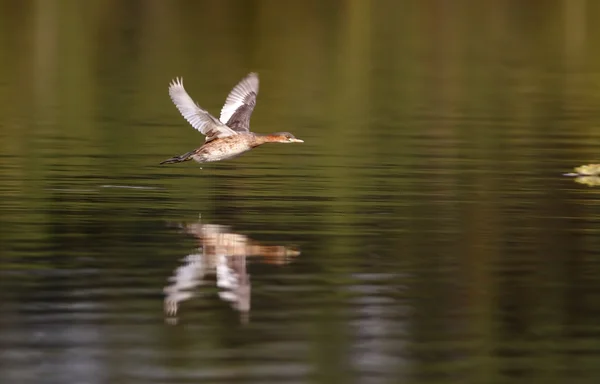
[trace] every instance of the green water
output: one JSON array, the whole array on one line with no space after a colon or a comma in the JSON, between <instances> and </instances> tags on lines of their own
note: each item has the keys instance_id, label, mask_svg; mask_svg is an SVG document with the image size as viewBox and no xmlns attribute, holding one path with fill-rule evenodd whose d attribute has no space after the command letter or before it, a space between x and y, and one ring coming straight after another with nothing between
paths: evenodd
<instances>
[{"instance_id":1,"label":"green water","mask_svg":"<svg viewBox=\"0 0 600 384\"><path fill-rule=\"evenodd\" d=\"M561 176L576 166L600 161L600 57L595 42L600 30L594 22L600 3L582 0L535 2L355 1L5 1L0 1L0 379L1 383L596 383L600 378L600 239L600 190ZM194 100L217 116L229 89L252 70L261 76L260 92L250 127L258 133L289 131L306 143L293 145L266 145L233 160L201 166L193 162L159 167L158 162L200 146L204 138L185 122L167 96L170 80L181 75Z\"/></svg>"}]
</instances>

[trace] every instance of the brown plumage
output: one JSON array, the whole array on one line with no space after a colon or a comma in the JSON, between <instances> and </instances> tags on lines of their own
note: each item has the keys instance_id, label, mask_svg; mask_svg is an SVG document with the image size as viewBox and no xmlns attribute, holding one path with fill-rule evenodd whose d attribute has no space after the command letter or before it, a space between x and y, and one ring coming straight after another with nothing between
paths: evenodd
<instances>
[{"instance_id":1,"label":"brown plumage","mask_svg":"<svg viewBox=\"0 0 600 384\"><path fill-rule=\"evenodd\" d=\"M259 87L258 74L250 73L235 86L229 94L221 111L219 120L196 104L186 92L181 79L176 79L170 83L169 93L172 100L184 118L196 129L206 136L205 144L194 150L179 156L175 156L160 163L165 164L176 163L190 160L194 160L200 163L220 161L230 159L265 143L300 143L304 141L294 137L291 133L281 132L265 135L256 134L250 131L250 118L255 106Z\"/></svg>"}]
</instances>

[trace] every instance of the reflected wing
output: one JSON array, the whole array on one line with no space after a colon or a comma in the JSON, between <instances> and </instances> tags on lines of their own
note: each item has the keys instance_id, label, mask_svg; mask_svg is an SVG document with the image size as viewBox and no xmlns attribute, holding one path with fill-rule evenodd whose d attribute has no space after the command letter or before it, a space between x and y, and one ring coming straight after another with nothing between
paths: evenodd
<instances>
[{"instance_id":1,"label":"reflected wing","mask_svg":"<svg viewBox=\"0 0 600 384\"><path fill-rule=\"evenodd\" d=\"M234 87L228 96L220 114L220 121L235 131L240 132L249 132L250 118L256 103L256 99L259 88L259 81L257 73L250 73Z\"/></svg>"},{"instance_id":2,"label":"reflected wing","mask_svg":"<svg viewBox=\"0 0 600 384\"><path fill-rule=\"evenodd\" d=\"M222 123L206 111L201 108L193 101L184 88L182 79L177 78L170 83L169 90L169 94L173 102L185 119L196 129L206 136L206 142L210 141L216 138L220 138L235 135L236 132Z\"/></svg>"},{"instance_id":3,"label":"reflected wing","mask_svg":"<svg viewBox=\"0 0 600 384\"><path fill-rule=\"evenodd\" d=\"M217 286L223 290L219 293L219 297L223 300L229 301L235 310L246 312L250 311L250 290L251 292L250 276L247 272L246 260L246 256L221 255L216 268L217 282Z\"/></svg>"},{"instance_id":4,"label":"reflected wing","mask_svg":"<svg viewBox=\"0 0 600 384\"><path fill-rule=\"evenodd\" d=\"M171 284L164 287L163 291L165 295L164 302L164 310L166 315L171 316L176 316L178 311L179 303L189 299L196 295L194 288L203 283L203 279L206 272L205 260L203 254L190 254L183 259L182 265L178 267L172 277L168 278Z\"/></svg>"}]
</instances>

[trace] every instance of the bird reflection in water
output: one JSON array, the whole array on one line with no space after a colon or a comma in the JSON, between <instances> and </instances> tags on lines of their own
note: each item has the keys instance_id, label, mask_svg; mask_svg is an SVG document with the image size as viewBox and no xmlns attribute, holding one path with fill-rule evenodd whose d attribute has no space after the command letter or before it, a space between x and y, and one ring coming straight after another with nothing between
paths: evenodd
<instances>
[{"instance_id":1,"label":"bird reflection in water","mask_svg":"<svg viewBox=\"0 0 600 384\"><path fill-rule=\"evenodd\" d=\"M197 287L208 284L210 279L215 278L220 299L230 303L233 309L240 312L242 321L247 321L251 306L251 289L250 276L247 272L247 257L258 257L261 262L279 265L288 264L296 256L300 254L299 250L291 247L272 245L264 245L241 234L233 232L229 227L221 225L207 224L199 222L176 224L184 233L194 236L199 242L198 251L184 257L169 279L170 284L165 287L164 311L169 323L176 323L180 303L190 299L198 294Z\"/></svg>"}]
</instances>

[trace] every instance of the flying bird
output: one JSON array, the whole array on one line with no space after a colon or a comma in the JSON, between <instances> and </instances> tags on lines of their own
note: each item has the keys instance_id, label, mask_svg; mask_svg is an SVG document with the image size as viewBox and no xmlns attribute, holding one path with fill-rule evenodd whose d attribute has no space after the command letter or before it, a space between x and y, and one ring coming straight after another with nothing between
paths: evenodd
<instances>
[{"instance_id":1,"label":"flying bird","mask_svg":"<svg viewBox=\"0 0 600 384\"><path fill-rule=\"evenodd\" d=\"M259 88L259 79L257 73L250 73L235 86L229 94L221 111L219 120L217 119L193 101L184 88L182 79L177 78L170 83L169 94L173 102L185 119L197 130L206 136L205 143L198 148L179 156L172 157L159 164L166 164L177 163L192 160L201 163L221 161L238 156L254 148L266 143L300 143L304 142L288 132L279 132L265 135L250 132L250 118L256 104L256 100Z\"/></svg>"}]
</instances>

